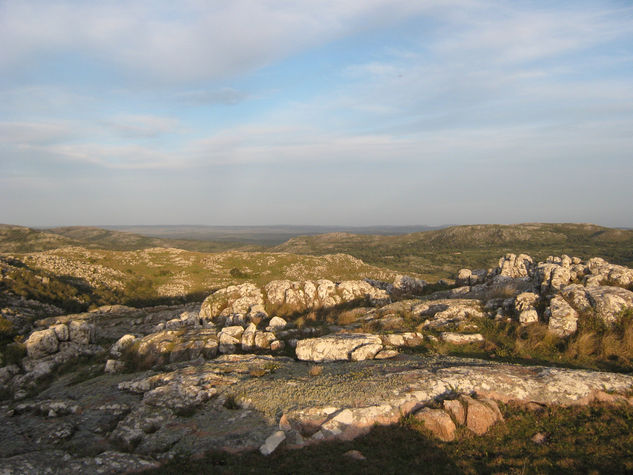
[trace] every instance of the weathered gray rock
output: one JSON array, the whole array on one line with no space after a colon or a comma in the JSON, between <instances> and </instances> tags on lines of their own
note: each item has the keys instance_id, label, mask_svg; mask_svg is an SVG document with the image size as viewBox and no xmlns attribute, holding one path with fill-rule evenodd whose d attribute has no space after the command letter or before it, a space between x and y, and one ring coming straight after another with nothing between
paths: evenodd
<instances>
[{"instance_id":1,"label":"weathered gray rock","mask_svg":"<svg viewBox=\"0 0 633 475\"><path fill-rule=\"evenodd\" d=\"M285 432L280 430L275 432L268 437L264 443L260 448L260 452L264 455L269 455L277 449L278 447L286 438Z\"/></svg>"},{"instance_id":2,"label":"weathered gray rock","mask_svg":"<svg viewBox=\"0 0 633 475\"><path fill-rule=\"evenodd\" d=\"M276 339L275 334L271 332L267 332L257 331L255 334L255 348L264 350L269 349L271 345Z\"/></svg>"},{"instance_id":3,"label":"weathered gray rock","mask_svg":"<svg viewBox=\"0 0 633 475\"><path fill-rule=\"evenodd\" d=\"M416 305L412 310L413 314L420 317L429 317L424 323L422 327L430 329L440 329L454 326L472 319L483 318L484 314L482 311L480 302L476 300L464 299L445 299L441 300L433 300Z\"/></svg>"},{"instance_id":4,"label":"weathered gray rock","mask_svg":"<svg viewBox=\"0 0 633 475\"><path fill-rule=\"evenodd\" d=\"M391 287L391 293L394 293L396 295L421 295L427 285L426 281L406 275L397 275L394 279L393 283ZM386 290L389 292L389 289L383 289Z\"/></svg>"},{"instance_id":5,"label":"weathered gray rock","mask_svg":"<svg viewBox=\"0 0 633 475\"><path fill-rule=\"evenodd\" d=\"M255 337L257 330L256 324L250 323L247 327L242 334L241 342L241 346L243 351L252 351L255 347Z\"/></svg>"},{"instance_id":6,"label":"weathered gray rock","mask_svg":"<svg viewBox=\"0 0 633 475\"><path fill-rule=\"evenodd\" d=\"M129 334L123 336L113 344L110 350L110 354L116 358L120 357L124 351L131 347L137 340L136 336Z\"/></svg>"},{"instance_id":7,"label":"weathered gray rock","mask_svg":"<svg viewBox=\"0 0 633 475\"><path fill-rule=\"evenodd\" d=\"M105 373L114 374L120 373L124 370L126 366L124 362L118 360L108 359L106 362L104 370Z\"/></svg>"},{"instance_id":8,"label":"weathered gray rock","mask_svg":"<svg viewBox=\"0 0 633 475\"><path fill-rule=\"evenodd\" d=\"M394 349L383 349L377 353L374 358L375 360L388 359L393 358L399 355L398 351Z\"/></svg>"},{"instance_id":9,"label":"weathered gray rock","mask_svg":"<svg viewBox=\"0 0 633 475\"><path fill-rule=\"evenodd\" d=\"M530 256L523 254L517 256L514 254L506 254L506 256L502 257L499 261L498 267L495 273L498 275L513 278L520 278L531 277L534 272L534 262Z\"/></svg>"},{"instance_id":10,"label":"weathered gray rock","mask_svg":"<svg viewBox=\"0 0 633 475\"><path fill-rule=\"evenodd\" d=\"M591 274L587 280L587 286L607 284L623 287L628 287L633 284L633 269L622 266L611 264L600 258L591 258L587 263L587 269Z\"/></svg>"},{"instance_id":11,"label":"weathered gray rock","mask_svg":"<svg viewBox=\"0 0 633 475\"><path fill-rule=\"evenodd\" d=\"M550 300L549 315L549 321L548 326L549 330L561 337L569 336L575 333L577 329L578 313L560 296L556 296Z\"/></svg>"},{"instance_id":12,"label":"weathered gray rock","mask_svg":"<svg viewBox=\"0 0 633 475\"><path fill-rule=\"evenodd\" d=\"M353 361L361 361L369 359L373 359L383 348L382 344L368 344L360 346L353 350L350 354L350 359Z\"/></svg>"},{"instance_id":13,"label":"weathered gray rock","mask_svg":"<svg viewBox=\"0 0 633 475\"><path fill-rule=\"evenodd\" d=\"M223 325L227 318L236 315L245 315L257 316L263 313L264 297L260 288L250 282L245 284L230 286L219 290L212 294L204 300L199 313L199 318L204 322Z\"/></svg>"},{"instance_id":14,"label":"weathered gray rock","mask_svg":"<svg viewBox=\"0 0 633 475\"><path fill-rule=\"evenodd\" d=\"M268 324L268 326L267 330L270 331L276 331L284 329L286 327L287 323L285 319L275 316L273 317L272 317Z\"/></svg>"},{"instance_id":15,"label":"weathered gray rock","mask_svg":"<svg viewBox=\"0 0 633 475\"><path fill-rule=\"evenodd\" d=\"M59 341L62 342L70 340L70 334L68 326L64 324L59 324L51 327L51 328L55 333Z\"/></svg>"},{"instance_id":16,"label":"weathered gray rock","mask_svg":"<svg viewBox=\"0 0 633 475\"><path fill-rule=\"evenodd\" d=\"M456 345L461 345L481 342L485 341L484 337L478 333L472 334L468 334L452 332L442 332L440 335L440 339L445 342Z\"/></svg>"},{"instance_id":17,"label":"weathered gray rock","mask_svg":"<svg viewBox=\"0 0 633 475\"><path fill-rule=\"evenodd\" d=\"M341 361L350 360L352 352L361 346L370 345L382 345L380 337L375 335L367 334L336 334L317 338L313 338L301 340L297 343L296 352L298 359L305 361L313 361L317 362L326 361Z\"/></svg>"},{"instance_id":18,"label":"weathered gray rock","mask_svg":"<svg viewBox=\"0 0 633 475\"><path fill-rule=\"evenodd\" d=\"M569 284L572 279L572 273L570 268L565 266L560 263L550 262L546 262L544 263L539 263L538 268L538 277L540 281L540 289L542 294L558 291Z\"/></svg>"},{"instance_id":19,"label":"weathered gray rock","mask_svg":"<svg viewBox=\"0 0 633 475\"><path fill-rule=\"evenodd\" d=\"M70 341L82 345L87 345L95 342L96 336L96 329L95 325L84 321L71 321L68 326L69 328Z\"/></svg>"},{"instance_id":20,"label":"weathered gray rock","mask_svg":"<svg viewBox=\"0 0 633 475\"><path fill-rule=\"evenodd\" d=\"M42 330L33 332L26 341L25 344L28 356L35 359L43 357L57 352L59 345L59 341L55 330L51 329Z\"/></svg>"},{"instance_id":21,"label":"weathered gray rock","mask_svg":"<svg viewBox=\"0 0 633 475\"><path fill-rule=\"evenodd\" d=\"M519 322L523 325L525 325L538 322L539 318L538 313L535 306L539 299L538 294L531 292L525 292L516 296L514 304L514 310L518 316Z\"/></svg>"},{"instance_id":22,"label":"weathered gray rock","mask_svg":"<svg viewBox=\"0 0 633 475\"><path fill-rule=\"evenodd\" d=\"M151 366L162 363L180 361L185 361L201 357L206 358L213 358L218 353L218 343L215 331L211 329L182 329L174 331L167 330L150 334L137 340L131 348L135 350L135 356L138 361L142 362L144 366Z\"/></svg>"}]
</instances>

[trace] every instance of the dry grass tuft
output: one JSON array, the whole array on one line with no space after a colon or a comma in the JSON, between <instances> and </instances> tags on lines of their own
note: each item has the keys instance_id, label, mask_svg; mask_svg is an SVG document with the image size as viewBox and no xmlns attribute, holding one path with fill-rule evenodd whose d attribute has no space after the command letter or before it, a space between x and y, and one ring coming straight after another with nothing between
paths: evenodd
<instances>
[{"instance_id":1,"label":"dry grass tuft","mask_svg":"<svg viewBox=\"0 0 633 475\"><path fill-rule=\"evenodd\" d=\"M310 376L315 377L323 373L323 367L321 366L315 365L311 365L309 368L308 373Z\"/></svg>"}]
</instances>

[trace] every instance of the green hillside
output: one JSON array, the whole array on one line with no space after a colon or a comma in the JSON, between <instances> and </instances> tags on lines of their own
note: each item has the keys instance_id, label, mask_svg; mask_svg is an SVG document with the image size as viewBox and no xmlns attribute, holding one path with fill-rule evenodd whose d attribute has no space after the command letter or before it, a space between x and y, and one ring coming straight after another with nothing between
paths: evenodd
<instances>
[{"instance_id":1,"label":"green hillside","mask_svg":"<svg viewBox=\"0 0 633 475\"><path fill-rule=\"evenodd\" d=\"M494 266L499 257L508 252L527 253L540 260L550 255L570 254L585 258L597 256L603 257L615 263L629 265L633 264L633 231L602 227L590 224L558 224L528 223L515 225L479 225L455 226L443 229L396 236L373 236L344 233L334 233L315 236L305 236L294 238L274 248L278 251L318 255L336 252L346 253L359 258L370 264L423 274L430 278L448 276L463 267L484 268Z\"/></svg>"},{"instance_id":2,"label":"green hillside","mask_svg":"<svg viewBox=\"0 0 633 475\"><path fill-rule=\"evenodd\" d=\"M125 250L135 250L153 248L176 248L201 252L219 252L231 249L252 250L260 249L256 246L230 242L203 241L180 239L169 239L149 237L131 233L84 226L64 227L39 230L21 226L7 225L0 225L0 253L33 252L45 251L73 246L80 246L88 249Z\"/></svg>"}]
</instances>

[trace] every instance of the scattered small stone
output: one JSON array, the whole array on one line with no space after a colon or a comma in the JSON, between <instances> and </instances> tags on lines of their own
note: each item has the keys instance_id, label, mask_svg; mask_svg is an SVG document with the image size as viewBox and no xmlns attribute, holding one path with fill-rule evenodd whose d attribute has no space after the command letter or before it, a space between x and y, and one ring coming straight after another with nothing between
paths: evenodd
<instances>
[{"instance_id":1,"label":"scattered small stone","mask_svg":"<svg viewBox=\"0 0 633 475\"><path fill-rule=\"evenodd\" d=\"M356 450L350 450L342 454L346 457L359 461L364 461L367 459L366 458L360 451Z\"/></svg>"},{"instance_id":2,"label":"scattered small stone","mask_svg":"<svg viewBox=\"0 0 633 475\"><path fill-rule=\"evenodd\" d=\"M546 434L541 432L537 432L531 439L532 442L539 445L546 443L548 438Z\"/></svg>"},{"instance_id":3,"label":"scattered small stone","mask_svg":"<svg viewBox=\"0 0 633 475\"><path fill-rule=\"evenodd\" d=\"M265 442L260 448L260 452L264 455L269 455L277 449L278 447L286 438L285 432L281 430L275 432L268 437Z\"/></svg>"}]
</instances>

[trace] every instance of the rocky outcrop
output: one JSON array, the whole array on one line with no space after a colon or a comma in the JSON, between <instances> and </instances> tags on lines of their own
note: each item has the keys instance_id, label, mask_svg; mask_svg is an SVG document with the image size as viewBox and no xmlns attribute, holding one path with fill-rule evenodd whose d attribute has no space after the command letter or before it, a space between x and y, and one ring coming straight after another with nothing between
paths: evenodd
<instances>
[{"instance_id":1,"label":"rocky outcrop","mask_svg":"<svg viewBox=\"0 0 633 475\"><path fill-rule=\"evenodd\" d=\"M427 329L446 329L452 326L457 326L471 319L484 318L480 302L475 300L463 299L444 299L440 300L433 300L421 303L412 308L413 315L427 319L422 326Z\"/></svg>"},{"instance_id":2,"label":"rocky outcrop","mask_svg":"<svg viewBox=\"0 0 633 475\"><path fill-rule=\"evenodd\" d=\"M633 377L628 375L532 366L526 367L460 358L400 355L396 363L373 360L326 365L318 375L308 377L308 364L289 358L249 355L224 355L212 360L176 364L161 371L104 375L77 382L58 380L47 390L47 399L26 401L2 406L0 413L0 467L27 467L16 462L30 460L34 471L43 471L46 466L36 463L40 454L50 450L71 451L72 447L81 447L82 453L93 453L91 460L111 454L131 462L120 467L104 462L108 474L131 470L136 460L140 467L184 453L197 453L226 448L233 450L260 449L269 453L281 444L294 447L330 439L349 439L365 433L377 424L397 423L407 413L423 419L427 408L440 405L456 426L462 425L479 434L501 419L493 404L485 398L507 402L512 400L545 404L584 404L607 392L623 393L633 388ZM84 473L67 467L78 467L90 471L87 458L69 454L66 458L66 473ZM449 425L446 417L436 412L442 425ZM447 398L455 398L455 392L465 395L450 402ZM441 433L450 439L450 428ZM74 399L63 398L71 390Z\"/></svg>"},{"instance_id":3,"label":"rocky outcrop","mask_svg":"<svg viewBox=\"0 0 633 475\"><path fill-rule=\"evenodd\" d=\"M218 339L216 333L213 329L198 329L194 330L166 330L148 335L135 341L127 348L126 357L132 365L138 365L142 368L149 368L153 366L172 362L193 360L200 357L209 359L215 357L218 351Z\"/></svg>"},{"instance_id":4,"label":"rocky outcrop","mask_svg":"<svg viewBox=\"0 0 633 475\"><path fill-rule=\"evenodd\" d=\"M500 258L498 266L495 272L496 275L513 279L518 278L528 278L533 276L534 272L534 263L531 257L525 254L521 254L517 256L514 254L506 254L504 257Z\"/></svg>"},{"instance_id":5,"label":"rocky outcrop","mask_svg":"<svg viewBox=\"0 0 633 475\"><path fill-rule=\"evenodd\" d=\"M367 281L345 281L338 283L323 279L315 281L297 281L281 280L271 281L261 289L253 284L247 283L218 290L203 302L199 315L199 322L222 326L229 325L246 325L252 322L256 323L268 317L267 309L288 314L321 308L329 308L344 303L360 300L367 300L377 305L388 303L390 298L387 291ZM403 277L396 282L402 292L424 286L423 281Z\"/></svg>"},{"instance_id":6,"label":"rocky outcrop","mask_svg":"<svg viewBox=\"0 0 633 475\"><path fill-rule=\"evenodd\" d=\"M438 297L446 296L451 299L466 298L481 300L485 310L496 311L496 318L514 318L523 325L544 321L555 334L564 337L574 334L578 327L578 320L592 315L610 325L616 322L624 309L633 308L633 292L627 288L633 285L633 269L609 263L600 258L593 258L584 263L580 258L563 255L559 257L551 256L536 265L530 256L509 254L500 259L498 267L491 271L462 269L457 275L456 284L462 286L446 292L438 292ZM538 308L546 307L540 316Z\"/></svg>"},{"instance_id":7,"label":"rocky outcrop","mask_svg":"<svg viewBox=\"0 0 633 475\"><path fill-rule=\"evenodd\" d=\"M60 345L66 342L73 343L77 345L88 345L95 342L95 326L91 324L81 321L72 321L67 325L63 324L59 324L44 330L34 331L25 342L27 353L30 358L37 359L53 354L60 350Z\"/></svg>"},{"instance_id":8,"label":"rocky outcrop","mask_svg":"<svg viewBox=\"0 0 633 475\"><path fill-rule=\"evenodd\" d=\"M348 361L353 359L355 361L373 358L383 347L380 337L376 335L366 334L336 334L323 337L300 340L297 344L296 353L298 359L304 361L322 362L327 361Z\"/></svg>"},{"instance_id":9,"label":"rocky outcrop","mask_svg":"<svg viewBox=\"0 0 633 475\"><path fill-rule=\"evenodd\" d=\"M204 300L199 313L199 319L203 322L208 322L221 325L228 324L243 324L248 322L255 318L264 318L268 316L264 308L264 295L259 287L251 283L244 283L246 284L230 286L219 290L212 294Z\"/></svg>"},{"instance_id":10,"label":"rocky outcrop","mask_svg":"<svg viewBox=\"0 0 633 475\"><path fill-rule=\"evenodd\" d=\"M548 326L549 330L561 337L569 336L577 331L578 313L561 296L556 296L550 301L549 314L549 321Z\"/></svg>"},{"instance_id":11,"label":"rocky outcrop","mask_svg":"<svg viewBox=\"0 0 633 475\"><path fill-rule=\"evenodd\" d=\"M601 258L596 257L589 260L586 267L589 274L586 281L586 286L603 285L611 285L623 287L628 287L633 285L633 269L622 266L611 264Z\"/></svg>"},{"instance_id":12,"label":"rocky outcrop","mask_svg":"<svg viewBox=\"0 0 633 475\"><path fill-rule=\"evenodd\" d=\"M443 441L453 441L456 437L456 425L464 425L477 435L483 435L496 423L505 420L497 404L494 400L486 398L474 398L467 395L460 395L458 399L444 401L444 410L440 409L423 408L414 415L415 419L421 421L426 429L430 431L434 436Z\"/></svg>"},{"instance_id":13,"label":"rocky outcrop","mask_svg":"<svg viewBox=\"0 0 633 475\"><path fill-rule=\"evenodd\" d=\"M585 286L577 285L571 285L562 289L561 294L578 312L585 313L592 313L607 324L610 325L616 322L618 316L625 308L633 308L633 293L629 290L618 287L596 285L584 287Z\"/></svg>"},{"instance_id":14,"label":"rocky outcrop","mask_svg":"<svg viewBox=\"0 0 633 475\"><path fill-rule=\"evenodd\" d=\"M516 296L514 303L514 309L518 317L519 322L523 325L539 322L539 318L538 313L535 307L539 299L539 295L532 292L525 292Z\"/></svg>"},{"instance_id":15,"label":"rocky outcrop","mask_svg":"<svg viewBox=\"0 0 633 475\"><path fill-rule=\"evenodd\" d=\"M425 428L431 432L436 437L441 440L446 442L455 440L456 426L449 414L440 409L423 408L414 415L415 419L423 423Z\"/></svg>"}]
</instances>

